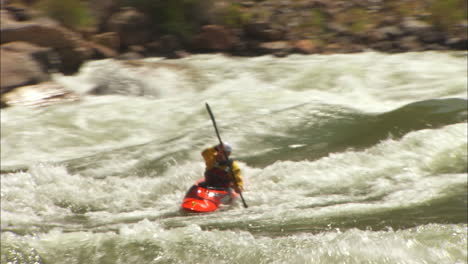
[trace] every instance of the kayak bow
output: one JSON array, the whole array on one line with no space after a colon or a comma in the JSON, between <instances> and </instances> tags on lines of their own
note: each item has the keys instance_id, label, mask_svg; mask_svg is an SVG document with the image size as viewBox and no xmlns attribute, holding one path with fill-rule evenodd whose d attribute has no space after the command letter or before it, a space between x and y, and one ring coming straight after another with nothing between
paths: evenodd
<instances>
[{"instance_id":1,"label":"kayak bow","mask_svg":"<svg viewBox=\"0 0 468 264\"><path fill-rule=\"evenodd\" d=\"M226 204L231 204L233 200L237 197L237 194L229 189L221 188L216 188L204 186L204 181L199 181L190 188L186 194L184 198L181 207L184 211L200 213L216 211L221 205Z\"/></svg>"}]
</instances>

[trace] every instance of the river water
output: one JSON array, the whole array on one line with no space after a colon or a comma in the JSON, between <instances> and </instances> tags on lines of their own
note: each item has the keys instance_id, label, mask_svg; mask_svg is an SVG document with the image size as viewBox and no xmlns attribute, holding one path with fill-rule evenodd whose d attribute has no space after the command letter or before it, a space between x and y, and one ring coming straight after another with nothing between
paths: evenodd
<instances>
[{"instance_id":1,"label":"river water","mask_svg":"<svg viewBox=\"0 0 468 264\"><path fill-rule=\"evenodd\" d=\"M394 54L366 52L349 55L297 55L281 58L267 56L251 58L226 57L218 54L198 55L176 60L153 58L137 61L90 61L74 76L54 76L56 81L83 95L80 102L37 108L14 107L1 110L1 263L254 263L467 263L467 53L432 52ZM244 197L249 207L244 209L240 201L215 213L200 215L179 212L179 207L185 191L203 175L204 165L200 151L218 142L205 106L206 101L211 104L222 138L233 145L233 156L239 161L245 181ZM101 95L91 95L93 88Z\"/></svg>"}]
</instances>

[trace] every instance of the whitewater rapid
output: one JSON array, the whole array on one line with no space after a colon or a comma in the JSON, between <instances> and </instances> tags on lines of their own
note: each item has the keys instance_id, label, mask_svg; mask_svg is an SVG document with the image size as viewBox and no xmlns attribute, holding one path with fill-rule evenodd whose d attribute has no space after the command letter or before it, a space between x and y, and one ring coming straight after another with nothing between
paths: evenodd
<instances>
[{"instance_id":1,"label":"whitewater rapid","mask_svg":"<svg viewBox=\"0 0 468 264\"><path fill-rule=\"evenodd\" d=\"M55 75L53 79L83 96L79 102L39 108L14 107L1 110L1 218L2 236L1 261L7 263L467 263L467 78L467 54L462 52L433 52L390 54L366 52L357 54L315 55L294 55L283 58L266 56L250 58L227 57L219 54L196 55L176 60L153 58L136 61L103 60L87 62L75 76ZM244 196L249 207L245 210L240 202L213 214L191 215L179 211L180 202L188 188L203 175L204 165L200 153L202 149L218 142L205 107L205 102L209 103L216 117L222 138L234 145L233 156L239 160L246 185Z\"/></svg>"}]
</instances>

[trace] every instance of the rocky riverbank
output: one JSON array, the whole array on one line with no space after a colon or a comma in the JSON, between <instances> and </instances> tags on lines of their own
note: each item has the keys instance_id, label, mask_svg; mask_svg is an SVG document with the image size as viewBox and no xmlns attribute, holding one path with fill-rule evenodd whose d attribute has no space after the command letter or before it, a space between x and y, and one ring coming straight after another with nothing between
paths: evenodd
<instances>
[{"instance_id":1,"label":"rocky riverbank","mask_svg":"<svg viewBox=\"0 0 468 264\"><path fill-rule=\"evenodd\" d=\"M154 25L149 14L134 7L116 5L114 0L102 1L88 1L97 21L93 27L75 29L51 18L39 15L34 5L30 6L17 1L3 1L0 13L1 25L1 83L2 107L14 104L15 100L12 91L22 86L22 91L30 89L50 94L54 102L62 97L68 100L78 97L50 82L50 73L59 72L66 74L76 73L85 61L106 58L113 58L125 60L155 56L178 58L198 53L215 52L238 56L255 56L269 54L282 57L295 53L309 54L348 53L370 50L385 52L400 52L434 50L467 50L467 36L466 3L461 6L461 14L450 13L440 18L437 9L452 8L448 3L455 5L457 1L450 1L437 5L436 1L402 0L392 1L370 0L329 1L317 0L214 1L209 4L197 6L193 11L192 31L186 34L171 34Z\"/></svg>"}]
</instances>

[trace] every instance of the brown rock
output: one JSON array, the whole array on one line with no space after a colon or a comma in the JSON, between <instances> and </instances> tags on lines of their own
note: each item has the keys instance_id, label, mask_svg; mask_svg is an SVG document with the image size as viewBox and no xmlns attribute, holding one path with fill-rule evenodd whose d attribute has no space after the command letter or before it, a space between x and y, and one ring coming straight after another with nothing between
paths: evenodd
<instances>
[{"instance_id":1,"label":"brown rock","mask_svg":"<svg viewBox=\"0 0 468 264\"><path fill-rule=\"evenodd\" d=\"M32 55L25 52L19 52L2 49L0 51L0 91L2 94L11 90L17 87L37 83L48 80L49 76L39 62L34 59Z\"/></svg>"},{"instance_id":2,"label":"brown rock","mask_svg":"<svg viewBox=\"0 0 468 264\"><path fill-rule=\"evenodd\" d=\"M275 41L273 42L263 42L258 45L259 48L262 49L273 52L283 50L289 49L291 48L290 44L286 41Z\"/></svg>"},{"instance_id":3,"label":"brown rock","mask_svg":"<svg viewBox=\"0 0 468 264\"><path fill-rule=\"evenodd\" d=\"M137 52L126 52L119 55L118 55L117 59L122 60L136 60L143 59L144 57L143 55Z\"/></svg>"},{"instance_id":4,"label":"brown rock","mask_svg":"<svg viewBox=\"0 0 468 264\"><path fill-rule=\"evenodd\" d=\"M182 58L189 57L191 54L188 52L184 50L178 50L174 52L175 58Z\"/></svg>"},{"instance_id":5,"label":"brown rock","mask_svg":"<svg viewBox=\"0 0 468 264\"><path fill-rule=\"evenodd\" d=\"M377 28L377 29L370 30L365 38L369 43L373 43L387 40L388 37L385 31L381 30Z\"/></svg>"},{"instance_id":6,"label":"brown rock","mask_svg":"<svg viewBox=\"0 0 468 264\"><path fill-rule=\"evenodd\" d=\"M393 51L394 47L394 43L391 41L384 40L386 41L381 41L375 42L370 44L370 48L374 49L378 51L390 52Z\"/></svg>"},{"instance_id":7,"label":"brown rock","mask_svg":"<svg viewBox=\"0 0 468 264\"><path fill-rule=\"evenodd\" d=\"M317 53L318 51L318 46L315 44L310 40L298 40L300 41L296 41L293 45L294 51L305 54L310 54Z\"/></svg>"},{"instance_id":8,"label":"brown rock","mask_svg":"<svg viewBox=\"0 0 468 264\"><path fill-rule=\"evenodd\" d=\"M90 10L91 13L96 20L96 25L98 29L99 32L106 32L107 30L108 25L107 24L109 20L113 13L118 12L119 8L119 4L121 4L121 1L109 0L87 0L88 6L92 7Z\"/></svg>"},{"instance_id":9,"label":"brown rock","mask_svg":"<svg viewBox=\"0 0 468 264\"><path fill-rule=\"evenodd\" d=\"M416 35L419 33L426 31L430 31L431 29L431 27L428 23L411 18L405 18L401 23L401 28L410 34Z\"/></svg>"},{"instance_id":10,"label":"brown rock","mask_svg":"<svg viewBox=\"0 0 468 264\"><path fill-rule=\"evenodd\" d=\"M329 44L324 47L325 53L325 54L340 53L340 52L343 48L342 44L338 43L333 43Z\"/></svg>"},{"instance_id":11,"label":"brown rock","mask_svg":"<svg viewBox=\"0 0 468 264\"><path fill-rule=\"evenodd\" d=\"M420 51L422 50L422 46L420 42L416 36L406 36L408 37L404 37L399 40L398 41L398 46L404 51Z\"/></svg>"},{"instance_id":12,"label":"brown rock","mask_svg":"<svg viewBox=\"0 0 468 264\"><path fill-rule=\"evenodd\" d=\"M36 45L26 42L12 42L5 44L1 45L1 50L22 53L30 55L32 58L40 64L43 71L47 73L48 72L53 72L57 71L60 67L60 60L58 55L52 48L36 46Z\"/></svg>"},{"instance_id":13,"label":"brown rock","mask_svg":"<svg viewBox=\"0 0 468 264\"><path fill-rule=\"evenodd\" d=\"M0 31L2 37L1 38L1 44L16 41L22 41L31 43L40 46L53 48L59 54L61 61L61 71L65 73L75 73L84 60L91 58L92 54L92 50L87 47L79 35L67 29L50 23L28 22L24 22L20 23L15 23L4 25L2 23Z\"/></svg>"},{"instance_id":14,"label":"brown rock","mask_svg":"<svg viewBox=\"0 0 468 264\"><path fill-rule=\"evenodd\" d=\"M134 52L142 54L144 54L146 50L144 46L138 45L131 45L133 46L129 46L128 51L130 52Z\"/></svg>"},{"instance_id":15,"label":"brown rock","mask_svg":"<svg viewBox=\"0 0 468 264\"><path fill-rule=\"evenodd\" d=\"M286 56L291 53L293 49L292 45L287 41L275 41L271 42L263 42L258 44L257 49L261 54L270 54L274 55L278 57L282 57Z\"/></svg>"},{"instance_id":16,"label":"brown rock","mask_svg":"<svg viewBox=\"0 0 468 264\"><path fill-rule=\"evenodd\" d=\"M97 27L93 26L89 26L87 27L80 27L78 30L78 32L84 40L91 41L94 36L98 34L98 30Z\"/></svg>"},{"instance_id":17,"label":"brown rock","mask_svg":"<svg viewBox=\"0 0 468 264\"><path fill-rule=\"evenodd\" d=\"M281 28L273 27L270 23L264 22L253 22L255 23L250 23L245 26L244 30L247 35L248 36L256 39L263 40L267 40L274 41L284 39L285 35L285 34L284 30L280 29Z\"/></svg>"},{"instance_id":18,"label":"brown rock","mask_svg":"<svg viewBox=\"0 0 468 264\"><path fill-rule=\"evenodd\" d=\"M3 94L1 99L2 105L7 106L44 106L64 102L69 102L76 101L80 99L79 95L65 88L60 84L53 82L46 82L38 84L20 87L10 92Z\"/></svg>"},{"instance_id":19,"label":"brown rock","mask_svg":"<svg viewBox=\"0 0 468 264\"><path fill-rule=\"evenodd\" d=\"M411 18L408 18L403 20L401 24L401 28L406 32L411 35L416 36L423 41L427 43L444 43L445 39L444 35L437 31L430 25L428 23Z\"/></svg>"},{"instance_id":20,"label":"brown rock","mask_svg":"<svg viewBox=\"0 0 468 264\"><path fill-rule=\"evenodd\" d=\"M395 26L384 26L386 27L379 28L377 34L377 35L381 36L379 40L392 40L402 36L404 33L399 27Z\"/></svg>"},{"instance_id":21,"label":"brown rock","mask_svg":"<svg viewBox=\"0 0 468 264\"><path fill-rule=\"evenodd\" d=\"M177 36L173 35L165 35L160 38L145 45L145 54L148 56L155 56L176 57L174 58L180 57L175 52L184 50L182 43Z\"/></svg>"},{"instance_id":22,"label":"brown rock","mask_svg":"<svg viewBox=\"0 0 468 264\"><path fill-rule=\"evenodd\" d=\"M118 54L115 50L114 50L105 46L92 42L87 42L86 45L93 50L94 56L93 54L93 59L109 58L113 58L119 55Z\"/></svg>"},{"instance_id":23,"label":"brown rock","mask_svg":"<svg viewBox=\"0 0 468 264\"><path fill-rule=\"evenodd\" d=\"M181 41L180 40L177 36L173 35L165 35L160 38L160 39L162 47L164 51L165 52L169 52L181 49L182 47Z\"/></svg>"},{"instance_id":24,"label":"brown rock","mask_svg":"<svg viewBox=\"0 0 468 264\"><path fill-rule=\"evenodd\" d=\"M31 11L21 6L12 5L8 5L8 6L3 7L10 12L17 21L23 21L31 19L32 17Z\"/></svg>"},{"instance_id":25,"label":"brown rock","mask_svg":"<svg viewBox=\"0 0 468 264\"><path fill-rule=\"evenodd\" d=\"M109 31L117 33L119 37L120 41L120 47L125 48L131 45L141 45L149 41L151 37L151 32L149 29L150 24L148 19L144 14L133 8L126 7L111 16L108 23L108 27Z\"/></svg>"},{"instance_id":26,"label":"brown rock","mask_svg":"<svg viewBox=\"0 0 468 264\"><path fill-rule=\"evenodd\" d=\"M91 37L91 41L98 44L109 48L114 50L118 50L120 46L120 44L119 35L115 32L107 32L103 33L94 35Z\"/></svg>"},{"instance_id":27,"label":"brown rock","mask_svg":"<svg viewBox=\"0 0 468 264\"><path fill-rule=\"evenodd\" d=\"M4 9L1 9L0 12L0 23L2 26L14 23L17 23L13 14L12 14L8 11Z\"/></svg>"},{"instance_id":28,"label":"brown rock","mask_svg":"<svg viewBox=\"0 0 468 264\"><path fill-rule=\"evenodd\" d=\"M222 26L218 25L207 25L202 27L202 31L193 38L192 42L195 49L217 51L228 51L232 49L236 45L237 37L228 30Z\"/></svg>"},{"instance_id":29,"label":"brown rock","mask_svg":"<svg viewBox=\"0 0 468 264\"><path fill-rule=\"evenodd\" d=\"M468 40L466 34L465 36L460 38L456 37L450 38L446 41L446 45L450 47L451 48L459 50L467 50L468 48Z\"/></svg>"}]
</instances>

